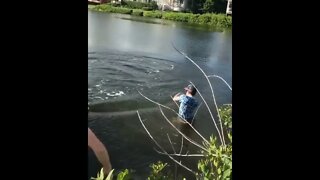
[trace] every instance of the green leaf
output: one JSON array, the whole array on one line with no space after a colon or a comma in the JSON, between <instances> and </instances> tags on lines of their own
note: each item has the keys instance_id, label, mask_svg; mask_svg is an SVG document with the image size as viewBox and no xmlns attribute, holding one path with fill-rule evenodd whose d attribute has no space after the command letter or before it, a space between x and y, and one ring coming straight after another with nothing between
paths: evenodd
<instances>
[{"instance_id":1,"label":"green leaf","mask_svg":"<svg viewBox=\"0 0 320 180\"><path fill-rule=\"evenodd\" d=\"M224 164L229 165L231 162L229 158L224 157Z\"/></svg>"},{"instance_id":2,"label":"green leaf","mask_svg":"<svg viewBox=\"0 0 320 180\"><path fill-rule=\"evenodd\" d=\"M222 169L218 168L218 174L221 174L221 170Z\"/></svg>"},{"instance_id":3,"label":"green leaf","mask_svg":"<svg viewBox=\"0 0 320 180\"><path fill-rule=\"evenodd\" d=\"M104 173L103 168L101 168L100 173L100 178L104 179L102 178L104 178Z\"/></svg>"},{"instance_id":4,"label":"green leaf","mask_svg":"<svg viewBox=\"0 0 320 180\"><path fill-rule=\"evenodd\" d=\"M126 169L124 171L119 173L117 176L117 180L128 180L130 178L129 171L130 170Z\"/></svg>"},{"instance_id":5,"label":"green leaf","mask_svg":"<svg viewBox=\"0 0 320 180\"><path fill-rule=\"evenodd\" d=\"M232 141L232 136L229 132L228 134L228 138Z\"/></svg>"},{"instance_id":6,"label":"green leaf","mask_svg":"<svg viewBox=\"0 0 320 180\"><path fill-rule=\"evenodd\" d=\"M114 169L112 169L109 173L106 179L107 180L112 180L113 178L113 173Z\"/></svg>"},{"instance_id":7,"label":"green leaf","mask_svg":"<svg viewBox=\"0 0 320 180\"><path fill-rule=\"evenodd\" d=\"M205 165L203 164L200 165L200 170L203 171L204 171L205 167Z\"/></svg>"},{"instance_id":8,"label":"green leaf","mask_svg":"<svg viewBox=\"0 0 320 180\"><path fill-rule=\"evenodd\" d=\"M231 175L231 170L229 169L225 171L224 171L223 175L223 179L225 179Z\"/></svg>"},{"instance_id":9,"label":"green leaf","mask_svg":"<svg viewBox=\"0 0 320 180\"><path fill-rule=\"evenodd\" d=\"M213 163L216 168L218 166L218 162L215 160L214 159Z\"/></svg>"}]
</instances>

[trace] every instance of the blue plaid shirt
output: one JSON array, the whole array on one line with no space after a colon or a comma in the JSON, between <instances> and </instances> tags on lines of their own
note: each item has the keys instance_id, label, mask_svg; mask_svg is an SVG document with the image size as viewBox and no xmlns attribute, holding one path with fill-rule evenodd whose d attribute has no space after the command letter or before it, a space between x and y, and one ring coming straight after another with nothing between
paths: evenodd
<instances>
[{"instance_id":1,"label":"blue plaid shirt","mask_svg":"<svg viewBox=\"0 0 320 180\"><path fill-rule=\"evenodd\" d=\"M180 101L179 113L180 117L181 117L190 122L193 118L194 114L194 111L198 105L198 103L195 98L184 95L181 95L180 98L179 103Z\"/></svg>"}]
</instances>

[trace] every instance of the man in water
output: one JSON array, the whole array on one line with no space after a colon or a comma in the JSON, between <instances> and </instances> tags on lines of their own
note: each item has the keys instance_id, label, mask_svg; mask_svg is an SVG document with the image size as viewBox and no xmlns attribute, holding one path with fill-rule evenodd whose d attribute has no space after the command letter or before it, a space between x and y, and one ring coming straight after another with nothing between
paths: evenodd
<instances>
[{"instance_id":1,"label":"man in water","mask_svg":"<svg viewBox=\"0 0 320 180\"><path fill-rule=\"evenodd\" d=\"M88 145L94 152L97 158L102 165L103 166L104 174L107 175L108 175L112 168L110 161L110 160L107 149L106 148L103 144L96 136L91 130L92 129L88 128Z\"/></svg>"},{"instance_id":2,"label":"man in water","mask_svg":"<svg viewBox=\"0 0 320 180\"><path fill-rule=\"evenodd\" d=\"M181 93L176 94L173 98L174 101L178 101L180 102L179 111L179 117L189 122L191 124L194 117L194 110L197 108L198 104L198 103L194 97L197 91L195 87L191 84L186 87L183 89L187 92L184 94L179 94Z\"/></svg>"}]
</instances>

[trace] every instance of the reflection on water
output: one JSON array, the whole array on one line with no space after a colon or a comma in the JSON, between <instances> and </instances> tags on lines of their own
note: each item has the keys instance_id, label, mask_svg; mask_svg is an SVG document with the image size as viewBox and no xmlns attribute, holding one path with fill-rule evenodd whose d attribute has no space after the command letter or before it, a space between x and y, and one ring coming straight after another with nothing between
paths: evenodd
<instances>
[{"instance_id":1,"label":"reflection on water","mask_svg":"<svg viewBox=\"0 0 320 180\"><path fill-rule=\"evenodd\" d=\"M154 149L159 150L142 127L136 112L138 110L145 125L156 141L170 153L174 152L168 138L172 141L175 151L185 153L199 153L199 148L184 140L181 151L182 137L162 116L158 106L141 97L138 91L150 98L174 109L178 109L170 97L179 92L183 92L183 88L191 81L200 89L202 95L208 100L209 106L213 108L212 98L208 84L200 71L173 48L172 43L187 54L209 75L215 74L221 76L232 86L232 68L231 64L232 56L232 37L230 32L215 32L196 29L184 24L157 19L153 20L140 17L132 17L128 15L107 14L88 11L88 45L89 49L88 56L88 102L90 109L88 116L88 125L107 147L109 152L112 165L116 170L122 170L126 168L135 170L134 175L136 179L146 179L150 171L149 165L160 160L169 163L170 168L174 169L175 165L168 157L158 154ZM208 118L208 110L202 105L197 114L194 126L206 139L212 134L216 133L212 120ZM232 99L231 91L221 80L212 78L213 87L215 92L218 104L231 103ZM202 144L201 139L196 133L186 126L175 120L177 115L171 111L163 109L166 116L180 129L196 142ZM100 167L95 158L89 150L89 177L95 176ZM190 168L196 169L198 157L181 157L177 159ZM178 167L178 177L185 177L189 179L194 179L193 175L182 168ZM201 102L200 96L194 96Z\"/></svg>"}]
</instances>

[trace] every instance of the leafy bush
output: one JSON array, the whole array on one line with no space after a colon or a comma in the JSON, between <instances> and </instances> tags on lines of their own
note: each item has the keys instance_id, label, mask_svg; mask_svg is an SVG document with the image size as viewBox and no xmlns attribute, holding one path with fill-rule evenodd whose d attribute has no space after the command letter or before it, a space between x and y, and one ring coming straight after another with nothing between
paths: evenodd
<instances>
[{"instance_id":1,"label":"leafy bush","mask_svg":"<svg viewBox=\"0 0 320 180\"><path fill-rule=\"evenodd\" d=\"M165 164L160 161L157 161L159 162L150 165L151 170L148 180L162 180L173 179L172 177L172 173L171 171L167 171L163 170L167 167L167 163L165 163ZM113 180L114 174L114 169L111 170L107 177L106 178L103 172L103 168L101 168L100 173L98 173L96 178L92 177L90 178L93 180ZM128 170L128 169L123 170L125 171L120 171L117 176L116 180L132 180L132 176L131 178L133 172Z\"/></svg>"},{"instance_id":2,"label":"leafy bush","mask_svg":"<svg viewBox=\"0 0 320 180\"><path fill-rule=\"evenodd\" d=\"M104 4L100 5L98 5L91 9L98 11L104 12L117 13L126 14L130 14L132 13L132 9L124 8L114 7L110 5Z\"/></svg>"},{"instance_id":3,"label":"leafy bush","mask_svg":"<svg viewBox=\"0 0 320 180\"><path fill-rule=\"evenodd\" d=\"M91 177L92 180L112 180L113 179L113 175L114 169L112 169L109 173L107 177L105 177L103 170L103 168L101 168L100 173L98 171L97 176L96 178Z\"/></svg>"},{"instance_id":4,"label":"leafy bush","mask_svg":"<svg viewBox=\"0 0 320 180\"><path fill-rule=\"evenodd\" d=\"M117 180L128 180L132 179L131 176L131 171L130 173L128 169L125 169L125 170L121 172L122 171L119 172L117 176Z\"/></svg>"},{"instance_id":5,"label":"leafy bush","mask_svg":"<svg viewBox=\"0 0 320 180\"><path fill-rule=\"evenodd\" d=\"M201 24L209 24L210 23L212 18L212 14L203 14L199 16L198 19L198 23Z\"/></svg>"},{"instance_id":6,"label":"leafy bush","mask_svg":"<svg viewBox=\"0 0 320 180\"><path fill-rule=\"evenodd\" d=\"M220 111L220 116L222 120L223 125L227 128L227 131L230 131L232 128L232 110L231 105L225 105L218 109L219 113Z\"/></svg>"},{"instance_id":7,"label":"leafy bush","mask_svg":"<svg viewBox=\"0 0 320 180\"><path fill-rule=\"evenodd\" d=\"M232 21L231 17L227 16L223 14L211 14L211 20L209 24L209 25L219 27L226 28L230 28L232 25Z\"/></svg>"},{"instance_id":8,"label":"leafy bush","mask_svg":"<svg viewBox=\"0 0 320 180\"><path fill-rule=\"evenodd\" d=\"M143 16L148 17L157 18L161 18L162 17L162 13L158 11L144 11Z\"/></svg>"},{"instance_id":9,"label":"leafy bush","mask_svg":"<svg viewBox=\"0 0 320 180\"><path fill-rule=\"evenodd\" d=\"M167 163L164 164L160 161L158 161L158 162L151 165L152 170L148 178L148 180L163 180L172 179L172 174L168 172L165 172L164 169L167 165Z\"/></svg>"},{"instance_id":10,"label":"leafy bush","mask_svg":"<svg viewBox=\"0 0 320 180\"><path fill-rule=\"evenodd\" d=\"M188 22L190 18L191 15L192 17L192 14L188 13L180 13L170 12L166 12L168 13L164 13L162 17L164 19L177 21L184 22Z\"/></svg>"},{"instance_id":11,"label":"leafy bush","mask_svg":"<svg viewBox=\"0 0 320 180\"><path fill-rule=\"evenodd\" d=\"M201 172L197 174L199 179L222 180L228 180L232 179L232 123L232 105L225 105L218 109L219 110L221 119L223 124L226 128L230 142L225 147L221 146L222 145L217 146L216 137L210 137L210 141L207 147L208 153L204 153L205 157L198 162L198 170Z\"/></svg>"},{"instance_id":12,"label":"leafy bush","mask_svg":"<svg viewBox=\"0 0 320 180\"><path fill-rule=\"evenodd\" d=\"M154 1L153 1L150 3L139 2L133 1L122 1L122 5L129 8L137 9L141 9L145 7L147 7L151 9L151 10L155 10L158 9L157 3Z\"/></svg>"},{"instance_id":13,"label":"leafy bush","mask_svg":"<svg viewBox=\"0 0 320 180\"><path fill-rule=\"evenodd\" d=\"M139 10L133 10L132 15L139 16L143 16L143 11Z\"/></svg>"},{"instance_id":14,"label":"leafy bush","mask_svg":"<svg viewBox=\"0 0 320 180\"><path fill-rule=\"evenodd\" d=\"M114 174L114 169L112 169L109 173L107 177L106 178L103 172L103 168L101 168L100 173L98 173L96 178L92 177L90 178L93 180L113 180ZM130 180L132 179L131 175L132 173L127 169L123 170L125 171L120 171L117 176L117 180Z\"/></svg>"},{"instance_id":15,"label":"leafy bush","mask_svg":"<svg viewBox=\"0 0 320 180\"><path fill-rule=\"evenodd\" d=\"M133 10L132 9L122 8L117 8L115 9L114 9L113 13L130 14L132 14Z\"/></svg>"},{"instance_id":16,"label":"leafy bush","mask_svg":"<svg viewBox=\"0 0 320 180\"><path fill-rule=\"evenodd\" d=\"M227 16L224 14L215 14L211 13L201 14L184 13L178 12L171 12L153 11L149 11L153 9L150 6L151 2L148 6L140 6L140 2L129 1L124 3L131 3L131 7L140 7L145 11L134 10L126 8L120 7L114 7L110 5L107 4L97 5L93 7L92 6L88 7L93 10L104 12L118 13L125 14L131 14L137 16L142 16L156 18L160 18L164 19L169 20L184 22L208 25L211 27L222 28L220 29L227 28L231 28L232 26L232 18L231 16ZM143 4L147 4L149 3L145 3Z\"/></svg>"},{"instance_id":17,"label":"leafy bush","mask_svg":"<svg viewBox=\"0 0 320 180\"><path fill-rule=\"evenodd\" d=\"M193 14L189 13L191 14L188 20L188 23L195 23L199 24L198 17L199 19L200 14Z\"/></svg>"},{"instance_id":18,"label":"leafy bush","mask_svg":"<svg viewBox=\"0 0 320 180\"><path fill-rule=\"evenodd\" d=\"M201 172L197 174L200 179L221 180L230 180L232 176L232 145L228 145L225 147L221 146L216 146L216 138L214 138L210 137L210 144L207 148L210 152L205 154L205 158L200 160L198 163L198 170Z\"/></svg>"}]
</instances>

